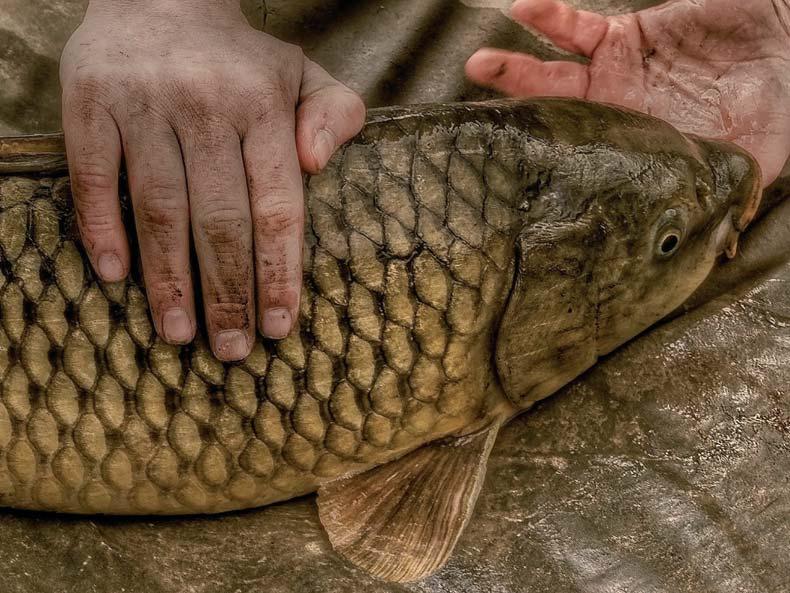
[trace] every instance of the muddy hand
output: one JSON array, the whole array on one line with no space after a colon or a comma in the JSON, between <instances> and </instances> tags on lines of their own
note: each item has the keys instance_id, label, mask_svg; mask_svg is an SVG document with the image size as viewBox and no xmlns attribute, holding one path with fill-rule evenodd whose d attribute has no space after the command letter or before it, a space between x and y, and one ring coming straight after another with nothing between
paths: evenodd
<instances>
[{"instance_id":1,"label":"muddy hand","mask_svg":"<svg viewBox=\"0 0 790 593\"><path fill-rule=\"evenodd\" d=\"M130 254L118 201L118 175L122 157L127 167L147 292L157 332L168 342L181 345L195 338L196 324L193 272L190 268L190 232L197 253L207 328L215 355L225 361L245 358L253 345L256 325L267 337L282 338L294 327L300 297L304 210L301 169L313 173L323 168L337 147L358 132L364 121L364 107L359 97L303 56L300 49L252 29L242 15L238 2L206 0L144 2L92 0L84 21L64 49L61 65L64 128L79 227L92 264L103 281L120 281L130 272Z\"/></svg>"},{"instance_id":2,"label":"muddy hand","mask_svg":"<svg viewBox=\"0 0 790 593\"><path fill-rule=\"evenodd\" d=\"M790 0L675 0L643 11L612 17L577 10L555 0L517 0L511 10L513 18L545 35L559 47L590 59L586 64L568 61L543 62L534 57L495 49L481 49L468 60L466 72L473 81L512 96L525 97L544 95L577 97L626 106L665 119L683 131L737 143L758 158L766 186L777 178L790 152Z\"/></svg>"}]
</instances>

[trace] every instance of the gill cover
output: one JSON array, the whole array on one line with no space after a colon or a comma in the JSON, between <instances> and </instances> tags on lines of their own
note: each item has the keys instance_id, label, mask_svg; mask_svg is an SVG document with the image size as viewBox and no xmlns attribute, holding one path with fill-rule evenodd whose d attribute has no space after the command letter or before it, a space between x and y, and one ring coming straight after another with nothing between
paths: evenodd
<instances>
[{"instance_id":1,"label":"gill cover","mask_svg":"<svg viewBox=\"0 0 790 593\"><path fill-rule=\"evenodd\" d=\"M527 225L517 239L517 268L514 283L499 330L495 356L498 372L506 393L515 404L526 407L552 393L594 364L597 359L596 339L597 327L597 289L594 276L595 261L605 245L606 227L597 207L587 203L579 215L565 215L562 220Z\"/></svg>"}]
</instances>

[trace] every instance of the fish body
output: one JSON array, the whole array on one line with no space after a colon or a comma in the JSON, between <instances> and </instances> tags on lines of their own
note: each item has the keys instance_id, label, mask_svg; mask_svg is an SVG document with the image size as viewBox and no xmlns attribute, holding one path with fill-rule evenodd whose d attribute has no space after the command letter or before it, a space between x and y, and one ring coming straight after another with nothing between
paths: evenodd
<instances>
[{"instance_id":1,"label":"fish body","mask_svg":"<svg viewBox=\"0 0 790 593\"><path fill-rule=\"evenodd\" d=\"M427 444L496 427L580 374L602 355L644 330L689 296L754 212L759 176L752 161L734 148L686 137L656 119L613 108L568 99L394 108L373 111L361 135L341 149L323 173L306 181L307 226L300 328L280 342L259 339L248 359L224 364L213 357L204 336L184 348L165 344L154 334L139 268L124 283L102 284L91 271L76 230L68 182L57 138L6 140L0 152L0 292L0 506L73 513L148 514L214 513L263 505L308 493L408 455ZM486 438L465 459L484 460L493 438Z\"/></svg>"}]
</instances>

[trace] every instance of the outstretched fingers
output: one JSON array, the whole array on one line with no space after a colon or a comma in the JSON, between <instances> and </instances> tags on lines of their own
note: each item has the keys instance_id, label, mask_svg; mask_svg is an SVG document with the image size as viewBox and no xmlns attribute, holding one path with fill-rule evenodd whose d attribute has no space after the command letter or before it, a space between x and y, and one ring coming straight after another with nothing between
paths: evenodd
<instances>
[{"instance_id":1,"label":"outstretched fingers","mask_svg":"<svg viewBox=\"0 0 790 593\"><path fill-rule=\"evenodd\" d=\"M529 55L494 49L485 48L476 52L466 63L466 75L475 83L498 91L510 96L524 97L543 96L573 97L584 98L589 88L590 80L588 67L582 64L564 61L544 62Z\"/></svg>"},{"instance_id":2,"label":"outstretched fingers","mask_svg":"<svg viewBox=\"0 0 790 593\"><path fill-rule=\"evenodd\" d=\"M516 21L543 34L559 47L569 51L591 57L607 33L608 27L608 21L604 16L591 12L578 10L558 0L518 0L511 8L511 14Z\"/></svg>"}]
</instances>

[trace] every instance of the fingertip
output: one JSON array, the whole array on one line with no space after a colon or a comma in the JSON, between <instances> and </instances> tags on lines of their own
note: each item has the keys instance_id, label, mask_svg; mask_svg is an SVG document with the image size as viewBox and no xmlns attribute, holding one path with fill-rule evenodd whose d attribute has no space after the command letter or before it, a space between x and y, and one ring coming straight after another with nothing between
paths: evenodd
<instances>
[{"instance_id":1,"label":"fingertip","mask_svg":"<svg viewBox=\"0 0 790 593\"><path fill-rule=\"evenodd\" d=\"M193 341L196 333L196 326L187 311L179 307L174 307L164 312L162 316L159 333L163 340L172 345L184 345Z\"/></svg>"},{"instance_id":2,"label":"fingertip","mask_svg":"<svg viewBox=\"0 0 790 593\"><path fill-rule=\"evenodd\" d=\"M281 280L279 287L269 286L267 291L265 286L259 290L259 298L257 310L258 314L258 329L263 336L270 339L282 339L288 336L298 326L299 312L299 306L301 294L302 268L298 267L287 274L288 278Z\"/></svg>"},{"instance_id":3,"label":"fingertip","mask_svg":"<svg viewBox=\"0 0 790 593\"><path fill-rule=\"evenodd\" d=\"M252 347L252 339L248 334L241 330L225 330L219 332L213 336L212 343L212 349L214 354L217 359L223 362L237 362L243 360L250 354Z\"/></svg>"},{"instance_id":4,"label":"fingertip","mask_svg":"<svg viewBox=\"0 0 790 593\"><path fill-rule=\"evenodd\" d=\"M96 217L98 220L92 220L83 215L79 217L80 236L94 272L102 282L109 283L119 282L126 279L130 271L131 265L129 247L124 226L119 214L116 219L115 213L109 213L103 217Z\"/></svg>"},{"instance_id":5,"label":"fingertip","mask_svg":"<svg viewBox=\"0 0 790 593\"><path fill-rule=\"evenodd\" d=\"M513 19L525 26L533 29L542 34L559 47L568 51L591 57L601 41L605 36L609 27L607 18L595 12L579 10L568 4L557 0L518 0L511 8L511 15Z\"/></svg>"},{"instance_id":6,"label":"fingertip","mask_svg":"<svg viewBox=\"0 0 790 593\"><path fill-rule=\"evenodd\" d=\"M261 333L266 337L272 339L282 339L287 337L293 329L295 324L295 314L287 308L283 307L275 307L263 311L261 315L260 326Z\"/></svg>"},{"instance_id":7,"label":"fingertip","mask_svg":"<svg viewBox=\"0 0 790 593\"><path fill-rule=\"evenodd\" d=\"M125 279L128 274L128 257L121 257L115 252L109 251L103 253L98 256L95 268L101 280L108 283L119 282Z\"/></svg>"},{"instance_id":8,"label":"fingertip","mask_svg":"<svg viewBox=\"0 0 790 593\"><path fill-rule=\"evenodd\" d=\"M468 78L474 82L481 84L488 84L494 79L501 77L507 72L507 64L503 53L499 50L488 48L483 48L479 50L468 59L465 66L465 72Z\"/></svg>"},{"instance_id":9,"label":"fingertip","mask_svg":"<svg viewBox=\"0 0 790 593\"><path fill-rule=\"evenodd\" d=\"M553 12L560 10L564 5L554 0L518 0L511 5L510 12L512 17L520 22L527 24L535 20L545 17Z\"/></svg>"}]
</instances>

